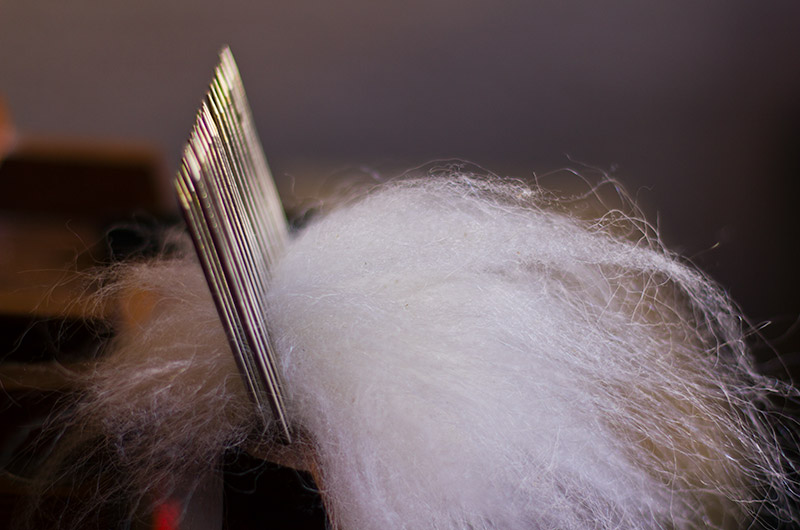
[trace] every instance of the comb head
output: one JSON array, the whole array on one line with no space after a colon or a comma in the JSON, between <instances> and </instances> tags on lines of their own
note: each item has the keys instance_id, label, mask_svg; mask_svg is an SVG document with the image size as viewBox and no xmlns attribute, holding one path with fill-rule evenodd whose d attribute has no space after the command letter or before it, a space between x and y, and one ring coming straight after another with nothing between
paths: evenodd
<instances>
[{"instance_id":1,"label":"comb head","mask_svg":"<svg viewBox=\"0 0 800 530\"><path fill-rule=\"evenodd\" d=\"M271 266L283 250L288 230L285 215L255 129L253 120L238 69L227 46L221 53L212 83L199 111L175 181L180 204L219 314L247 389L266 422L271 413L285 442L291 441L274 351L265 316L265 293L269 281Z\"/></svg>"}]
</instances>

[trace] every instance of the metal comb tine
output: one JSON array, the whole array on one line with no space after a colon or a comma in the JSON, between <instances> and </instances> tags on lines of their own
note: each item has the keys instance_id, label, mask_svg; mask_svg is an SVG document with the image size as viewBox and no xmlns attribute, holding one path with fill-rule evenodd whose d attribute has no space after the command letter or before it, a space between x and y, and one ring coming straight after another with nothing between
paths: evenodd
<instances>
[{"instance_id":1,"label":"metal comb tine","mask_svg":"<svg viewBox=\"0 0 800 530\"><path fill-rule=\"evenodd\" d=\"M235 75L232 75L226 65L224 51L220 66L221 74L212 85L211 96L221 102L222 112L219 116L226 120L228 127L235 131L236 142L233 146L242 152L242 144L247 148L251 143L248 137L247 128L246 117L251 113L244 103L237 100L239 99L235 94ZM258 167L258 154L250 152L250 156L241 161L247 163L248 167L258 174L263 171ZM245 112L241 112L233 115L231 106L223 103L230 101L237 107L241 106ZM256 186L263 184L260 179ZM263 194L264 200L268 197Z\"/></svg>"},{"instance_id":2,"label":"metal comb tine","mask_svg":"<svg viewBox=\"0 0 800 530\"><path fill-rule=\"evenodd\" d=\"M231 186L226 177L232 170L225 159L214 157L209 162L209 170L216 173L215 177L218 184L210 195L219 218L219 222L223 224L225 230L238 236L222 242L221 250L230 254L230 262L235 270L234 279L236 291L242 295L248 303L243 306L247 317L257 322L258 316L263 310L260 298L255 291L255 286L263 285L266 281L266 274L256 261L256 256L249 250L252 243L252 236L248 237L248 226L237 214L237 209L241 206L236 200L236 192ZM215 132L209 124L205 123L201 114L199 132L204 141L210 143L216 143ZM253 304L256 308L255 315L252 309Z\"/></svg>"},{"instance_id":3,"label":"metal comb tine","mask_svg":"<svg viewBox=\"0 0 800 530\"><path fill-rule=\"evenodd\" d=\"M241 237L245 237L244 241L231 240L227 242L227 246L222 249L230 253L230 261L234 266L235 270L234 279L234 291L240 294L243 299L241 303L245 317L252 320L255 324L257 329L254 338L257 342L262 343L263 334L257 332L262 331L259 322L259 316L264 314L265 310L262 298L262 291L255 288L266 283L265 275L258 273L256 257L251 252L252 237L247 237L247 223L241 223L236 214L236 204L231 204L231 198L235 196L235 190L229 189L224 184L219 187L219 196L212 196L212 200L217 201L220 218L226 229L235 232ZM267 378L273 379L272 371L266 365ZM267 348L266 344L259 344L263 348Z\"/></svg>"},{"instance_id":4,"label":"metal comb tine","mask_svg":"<svg viewBox=\"0 0 800 530\"><path fill-rule=\"evenodd\" d=\"M234 202L235 194L227 178L232 170L225 157L213 156L206 160L209 172L214 173L218 184L210 189L208 194L217 215L217 220L226 231L237 236L220 242L218 248L225 256L223 260L232 267L231 283L234 302L246 319L256 326L255 333L250 340L257 343L262 348L267 349L258 325L259 316L263 314L263 305L255 289L259 285L263 285L261 278L253 277L254 266L254 257L245 242L239 240L245 233L245 224L237 215ZM204 107L198 125L198 135L202 142L217 145L218 139L217 132L210 123L203 119L207 110ZM268 380L274 380L274 374L268 364L262 367Z\"/></svg>"},{"instance_id":5,"label":"metal comb tine","mask_svg":"<svg viewBox=\"0 0 800 530\"><path fill-rule=\"evenodd\" d=\"M288 228L278 196L257 137L242 83L230 52L227 48L221 52L219 65L193 128L175 184L181 206L217 308L246 387L260 412L271 410L284 440L291 441L275 354L266 320L266 290L270 275L270 269L285 244Z\"/></svg>"},{"instance_id":6,"label":"metal comb tine","mask_svg":"<svg viewBox=\"0 0 800 530\"><path fill-rule=\"evenodd\" d=\"M231 196L235 202L237 208L244 216L243 228L246 232L246 237L253 242L266 257L270 265L275 261L278 249L268 243L271 233L275 231L260 218L266 206L255 201L244 180L245 175L253 171L252 166L247 164L246 157L242 152L243 147L239 142L236 134L230 134L233 124L226 121L227 110L217 107L217 102L210 98L209 103L212 107L212 117L217 125L218 132L222 135L222 145L229 153L231 165L231 178L229 184L231 188ZM212 84L212 95L215 88Z\"/></svg>"},{"instance_id":7,"label":"metal comb tine","mask_svg":"<svg viewBox=\"0 0 800 530\"><path fill-rule=\"evenodd\" d=\"M240 306L245 317L257 324L259 315L263 314L263 304L256 289L257 285L262 285L263 278L253 274L254 266L254 256L249 251L246 242L232 240L221 243L221 251L228 254L227 261L232 265L235 272L232 276L233 292L241 296ZM232 192L221 185L210 197L216 204L216 210L219 216L219 221L223 224L225 229L236 233L240 236L244 235L244 229L236 216L235 205L230 203ZM262 343L262 334L256 333L253 340Z\"/></svg>"},{"instance_id":8,"label":"metal comb tine","mask_svg":"<svg viewBox=\"0 0 800 530\"><path fill-rule=\"evenodd\" d=\"M221 144L228 154L230 164L229 171L223 171L223 179L226 185L227 198L234 203L235 211L241 214L237 226L247 243L242 250L251 252L247 255L248 262L257 263L263 260L253 258L252 252L266 257L267 267L256 266L252 271L256 274L252 281L264 284L268 281L268 268L275 260L278 249L269 244L269 226L265 226L258 211L258 204L253 201L244 178L247 173L246 153L242 152L243 147L238 141L237 132L230 133L233 126L228 120L228 113L224 106L220 107L218 101L224 97L218 94L219 85L216 81L212 85L208 102L212 109L210 117L217 126L216 130L211 132L212 136L218 132L222 139ZM263 239L260 235L267 235L267 242ZM259 305L258 309L263 312L264 308Z\"/></svg>"},{"instance_id":9,"label":"metal comb tine","mask_svg":"<svg viewBox=\"0 0 800 530\"><path fill-rule=\"evenodd\" d=\"M241 258L250 263L254 261L254 256L250 253L256 240L253 226L246 222L242 222L239 226L248 243L235 250L243 253ZM233 186L229 183L229 187L226 191L228 192L226 199L231 198L236 201L235 207L240 211L247 209L242 202L242 198L239 192L247 190L237 186ZM247 283L245 286L245 293L252 303L256 310L257 314L263 314L265 310L263 302L258 295L247 288ZM251 280L257 285L262 285L268 280L265 276L266 272L258 268L254 277L251 276ZM236 168L231 168L234 179L237 183L241 184L241 175L237 174ZM272 371L269 366L265 366L264 369L270 379L273 377ZM269 349L268 342L262 346ZM245 268L244 273L252 272ZM234 221L238 219L234 217Z\"/></svg>"},{"instance_id":10,"label":"metal comb tine","mask_svg":"<svg viewBox=\"0 0 800 530\"><path fill-rule=\"evenodd\" d=\"M243 288L253 302L260 306L260 299L253 291L253 285L264 285L268 279L265 267L259 262L257 254L253 250L253 245L256 239L253 228L247 221L238 214L245 210L237 189L228 177L236 171L225 158L216 157L211 162L211 170L215 172L218 184L212 197L216 202L217 210L220 215L220 221L225 224L225 228L238 236L227 242L229 250L234 256L233 265L244 264L237 268L238 273L251 283L245 282ZM201 114L199 131L207 143L218 143L217 133L212 124L208 123L205 115Z\"/></svg>"},{"instance_id":11,"label":"metal comb tine","mask_svg":"<svg viewBox=\"0 0 800 530\"><path fill-rule=\"evenodd\" d=\"M219 184L217 190L219 194L218 200L220 204L219 210L225 214L224 221L230 223L229 229L240 235L252 240L252 236L248 235L248 226L242 219L235 214L236 210L241 210L242 207L236 196L236 191L232 188L231 184L225 177L233 170L224 158L216 157L210 161L210 168ZM205 120L204 111L199 118L199 133L209 145L218 142L214 137L216 133ZM245 270L263 274L259 274L260 279L267 280L262 267L258 267L252 254L244 252L250 268ZM202 109L207 112L206 108Z\"/></svg>"},{"instance_id":12,"label":"metal comb tine","mask_svg":"<svg viewBox=\"0 0 800 530\"><path fill-rule=\"evenodd\" d=\"M204 260L204 269L207 269L209 273L207 277L215 279L210 283L211 291L217 293L214 300L219 300L218 307L219 312L225 326L230 329L234 329L239 325L235 323L236 317L229 299L230 294L225 292L223 285L219 280L221 274L219 270L220 266L218 259L212 258L210 254L206 254L207 260ZM192 200L190 191L186 189L187 184L183 181L179 181L178 186L179 192L179 196L184 204L184 207L191 211L190 215L198 222L194 226L198 227L202 224L202 215L199 211L199 206ZM199 229L193 233L193 238L197 238L201 241L206 241L202 244L208 244L208 234L203 235L203 229ZM251 378L246 377L244 383L249 392L255 392L256 388ZM241 337L237 337L233 339L242 347Z\"/></svg>"},{"instance_id":13,"label":"metal comb tine","mask_svg":"<svg viewBox=\"0 0 800 530\"><path fill-rule=\"evenodd\" d=\"M274 254L282 249L285 238L285 232L276 229L275 223L266 222L263 218L263 214L275 207L267 201L266 193L241 185L241 178L242 172L254 172L258 175L257 164L253 156L249 156L242 127L241 120L231 112L230 105L225 103L233 100L231 85L223 84L219 78L211 86L209 102L215 109L214 116L218 123L221 132L234 131L230 136L230 143L225 142L231 153L232 159L237 165L234 176L249 218L258 227L259 243L263 252L267 253L270 263L275 259ZM284 220L278 227L285 223Z\"/></svg>"},{"instance_id":14,"label":"metal comb tine","mask_svg":"<svg viewBox=\"0 0 800 530\"><path fill-rule=\"evenodd\" d=\"M254 326L256 316L248 304L246 293L252 288L237 275L238 271L234 270L225 274L226 284L230 285L228 300L223 296L223 305L232 306L237 314L244 315L244 320L237 320L232 330L238 346L243 349L245 353L250 352L250 348L242 348L242 344L255 344L257 349L263 351L269 349L263 343L263 337ZM204 219L212 221L210 225L218 224L229 229L219 209L220 204L215 202L220 198L216 196L214 186L204 189L204 183L201 179L198 183L199 196L203 198L200 203L204 211ZM231 242L217 239L213 230L209 233L215 252L219 254L220 262L234 268L239 263L236 257L231 254ZM273 371L261 361L261 356L255 356L251 354L252 360L245 355L245 368L252 372L261 372L269 386L275 385L277 380ZM207 171L213 167L214 157L206 158L208 152L202 151L200 166L206 165ZM204 140L199 129L195 139ZM252 382L259 383L257 379L249 378L253 387ZM245 338L235 336L243 334Z\"/></svg>"},{"instance_id":15,"label":"metal comb tine","mask_svg":"<svg viewBox=\"0 0 800 530\"><path fill-rule=\"evenodd\" d=\"M243 110L238 115L239 120L243 126L243 136L248 146L255 166L256 172L260 177L256 183L260 191L260 195L267 203L267 212L272 216L275 227L283 226L285 229L276 234L282 246L285 242L288 231L276 187L263 152L260 148L261 143L258 138L257 133L252 121L252 114L237 67L230 50L227 48L222 51L220 59L220 69L230 89L235 108Z\"/></svg>"},{"instance_id":16,"label":"metal comb tine","mask_svg":"<svg viewBox=\"0 0 800 530\"><path fill-rule=\"evenodd\" d=\"M219 257L214 247L207 221L202 212L202 207L190 175L191 170L186 167L187 163L196 162L192 153L188 153L185 158L183 173L176 183L183 208L193 221L189 223L193 237L205 251L201 255L204 267L212 292L216 293L215 299L222 320L226 328L234 331L231 337L237 344L240 349L246 348L246 343L241 331L242 327L234 308L231 294L225 282ZM256 387L251 377L247 375L245 383L247 388L254 392ZM248 374L253 373L251 369Z\"/></svg>"}]
</instances>

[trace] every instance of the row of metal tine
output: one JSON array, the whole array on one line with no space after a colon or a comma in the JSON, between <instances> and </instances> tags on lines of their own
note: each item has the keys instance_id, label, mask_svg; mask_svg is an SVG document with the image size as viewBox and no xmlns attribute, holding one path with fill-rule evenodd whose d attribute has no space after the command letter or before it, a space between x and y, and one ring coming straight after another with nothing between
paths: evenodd
<instances>
[{"instance_id":1,"label":"row of metal tine","mask_svg":"<svg viewBox=\"0 0 800 530\"><path fill-rule=\"evenodd\" d=\"M284 212L257 135L249 105L239 73L230 50L226 48L220 53L220 61L185 150L175 183L181 207L221 319L247 388L268 426L270 412L285 443L291 441L275 353L266 320L265 295L272 267L284 249L288 230Z\"/></svg>"}]
</instances>

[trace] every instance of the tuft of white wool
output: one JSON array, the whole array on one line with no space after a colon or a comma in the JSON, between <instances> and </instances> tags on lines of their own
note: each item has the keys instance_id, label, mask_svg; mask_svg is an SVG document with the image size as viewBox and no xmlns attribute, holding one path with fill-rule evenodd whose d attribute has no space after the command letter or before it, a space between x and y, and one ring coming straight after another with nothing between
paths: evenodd
<instances>
[{"instance_id":1,"label":"tuft of white wool","mask_svg":"<svg viewBox=\"0 0 800 530\"><path fill-rule=\"evenodd\" d=\"M645 236L634 241L613 236L615 222L588 223L541 207L542 194L519 183L457 175L389 183L324 217L298 234L274 272L268 319L277 342L293 422L311 433L318 448L327 499L343 529L618 529L735 527L744 523L766 485L783 481L782 456L762 418L765 398L777 385L754 374L744 339L741 318L724 294L698 272L684 265Z\"/></svg>"},{"instance_id":2,"label":"tuft of white wool","mask_svg":"<svg viewBox=\"0 0 800 530\"><path fill-rule=\"evenodd\" d=\"M343 530L429 529L654 529L737 528L747 525L768 495L779 509L796 492L771 426L769 396L793 394L791 388L755 373L745 341L742 318L723 292L704 276L664 250L655 237L617 235L638 222L613 216L587 222L569 215L540 190L518 182L455 173L450 176L397 180L347 200L296 233L275 269L268 292L268 323L276 343L292 427L307 433L315 446L328 510ZM132 266L121 275L115 291L158 293L149 316L124 329L92 380L77 421L89 432L101 432L141 491L168 491L199 471L212 469L222 450L244 444L260 424L244 391L196 259L182 258Z\"/></svg>"},{"instance_id":3,"label":"tuft of white wool","mask_svg":"<svg viewBox=\"0 0 800 530\"><path fill-rule=\"evenodd\" d=\"M78 414L89 419L105 436L104 442L124 468L129 480L152 487L158 496L180 487L191 475L213 471L224 447L244 444L254 428L253 407L247 396L201 268L193 259L155 261L123 266L101 297L121 300L120 330L108 354L91 375L87 386L88 398L79 409Z\"/></svg>"}]
</instances>

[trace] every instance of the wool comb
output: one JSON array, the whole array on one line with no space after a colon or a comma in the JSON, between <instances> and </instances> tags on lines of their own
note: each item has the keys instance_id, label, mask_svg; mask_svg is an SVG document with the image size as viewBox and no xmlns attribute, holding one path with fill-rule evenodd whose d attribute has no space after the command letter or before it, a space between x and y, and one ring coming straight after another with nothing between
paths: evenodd
<instances>
[{"instance_id":1,"label":"wool comb","mask_svg":"<svg viewBox=\"0 0 800 530\"><path fill-rule=\"evenodd\" d=\"M288 231L285 214L258 137L239 71L229 48L224 47L212 82L198 112L175 182L179 203L218 312L246 387L265 424L271 412L282 438L288 444L292 439L286 414L274 349L266 320L265 295L272 265L284 249Z\"/></svg>"}]
</instances>

